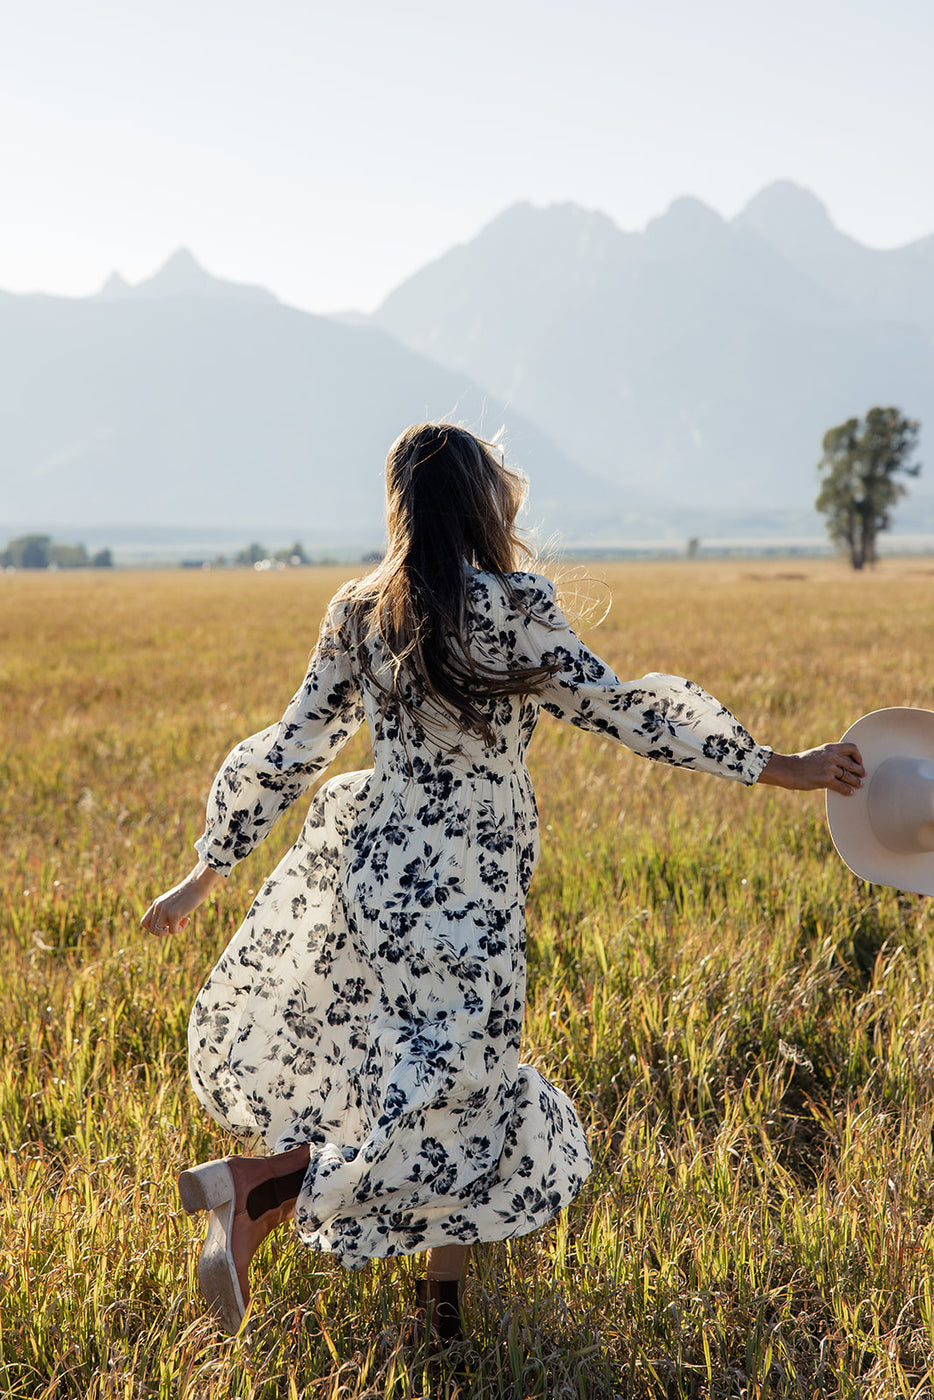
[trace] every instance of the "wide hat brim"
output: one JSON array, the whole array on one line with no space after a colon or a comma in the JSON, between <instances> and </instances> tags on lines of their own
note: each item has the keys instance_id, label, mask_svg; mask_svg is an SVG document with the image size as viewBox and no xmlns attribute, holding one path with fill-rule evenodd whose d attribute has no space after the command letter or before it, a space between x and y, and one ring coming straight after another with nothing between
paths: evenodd
<instances>
[{"instance_id":1,"label":"wide hat brim","mask_svg":"<svg viewBox=\"0 0 934 1400\"><path fill-rule=\"evenodd\" d=\"M934 712L905 706L874 711L858 719L842 737L841 742L852 742L858 746L866 772L861 788L848 797L830 790L826 794L827 820L834 845L847 866L861 879L920 894L934 895L934 850L905 854L891 849L879 839L870 819L870 798L873 780L881 765L894 758L933 762L934 758Z\"/></svg>"}]
</instances>

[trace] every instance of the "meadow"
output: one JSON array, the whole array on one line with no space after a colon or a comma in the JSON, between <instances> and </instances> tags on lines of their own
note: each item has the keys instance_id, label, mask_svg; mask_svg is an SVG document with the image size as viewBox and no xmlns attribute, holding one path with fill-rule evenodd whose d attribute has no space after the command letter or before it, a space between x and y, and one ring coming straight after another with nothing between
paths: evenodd
<instances>
[{"instance_id":1,"label":"meadow","mask_svg":"<svg viewBox=\"0 0 934 1400\"><path fill-rule=\"evenodd\" d=\"M258 1258L251 1338L220 1338L201 1305L194 1274L203 1226L180 1210L174 1182L181 1167L229 1149L188 1090L184 1050L189 1004L266 872L295 837L304 812L293 810L178 939L156 940L138 926L148 901L189 869L212 773L233 742L275 719L301 678L325 603L343 577L339 569L275 572L0 575L0 1284L0 1395L91 1400L364 1400L434 1395L595 1400L931 1397L934 1365L934 924L930 901L859 882L832 851L820 797L752 788L665 768L543 717L531 754L544 844L531 898L526 1055L574 1097L591 1137L596 1169L570 1211L537 1235L477 1251L465 1297L467 1377L420 1349L411 1329L411 1260L350 1274L283 1237ZM894 559L861 576L832 561L594 565L612 589L612 611L587 639L625 677L659 669L693 677L725 701L760 740L786 752L838 737L862 712L888 704L934 708L931 650L934 568ZM337 760L342 770L366 766L367 743L358 735Z\"/></svg>"}]
</instances>

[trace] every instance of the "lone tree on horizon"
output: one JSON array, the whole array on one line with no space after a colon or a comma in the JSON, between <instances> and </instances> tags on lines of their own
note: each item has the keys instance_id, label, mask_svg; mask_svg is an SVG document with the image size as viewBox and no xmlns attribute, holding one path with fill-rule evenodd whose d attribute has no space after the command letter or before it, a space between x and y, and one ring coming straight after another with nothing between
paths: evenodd
<instances>
[{"instance_id":1,"label":"lone tree on horizon","mask_svg":"<svg viewBox=\"0 0 934 1400\"><path fill-rule=\"evenodd\" d=\"M815 508L827 516L826 527L830 537L837 545L848 549L853 569L876 562L876 537L891 526L891 507L906 493L907 488L899 476L918 477L922 464L909 462L916 446L920 426L895 407L876 407L869 410L864 421L854 417L827 432L822 441L823 454L817 469L823 479Z\"/></svg>"}]
</instances>

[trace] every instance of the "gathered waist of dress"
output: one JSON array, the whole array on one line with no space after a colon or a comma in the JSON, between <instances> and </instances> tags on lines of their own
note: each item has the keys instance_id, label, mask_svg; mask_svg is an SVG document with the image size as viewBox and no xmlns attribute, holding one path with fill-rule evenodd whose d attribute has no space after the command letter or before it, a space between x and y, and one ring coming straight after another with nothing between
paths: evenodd
<instances>
[{"instance_id":1,"label":"gathered waist of dress","mask_svg":"<svg viewBox=\"0 0 934 1400\"><path fill-rule=\"evenodd\" d=\"M374 753L373 778L376 783L387 783L397 788L409 785L478 786L500 786L515 777L527 776L527 768L522 760L500 759L494 762L480 762L473 756L448 752L425 755L417 754L407 756L398 751L391 754L381 754L378 750Z\"/></svg>"}]
</instances>

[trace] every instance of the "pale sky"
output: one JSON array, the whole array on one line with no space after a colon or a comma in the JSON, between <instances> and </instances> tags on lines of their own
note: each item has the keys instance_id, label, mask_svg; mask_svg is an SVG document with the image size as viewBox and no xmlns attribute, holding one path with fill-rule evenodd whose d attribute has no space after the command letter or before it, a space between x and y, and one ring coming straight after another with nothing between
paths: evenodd
<instances>
[{"instance_id":1,"label":"pale sky","mask_svg":"<svg viewBox=\"0 0 934 1400\"><path fill-rule=\"evenodd\" d=\"M484 0L0 0L0 289L86 295L114 269L133 282L149 275L183 244L214 274L267 286L284 300L312 311L374 308L398 282L522 198L540 204L569 201L606 212L625 230L640 229L679 195L695 194L728 218L775 178L792 178L821 197L837 226L873 247L895 247L934 231L934 4L919 0Z\"/></svg>"}]
</instances>

